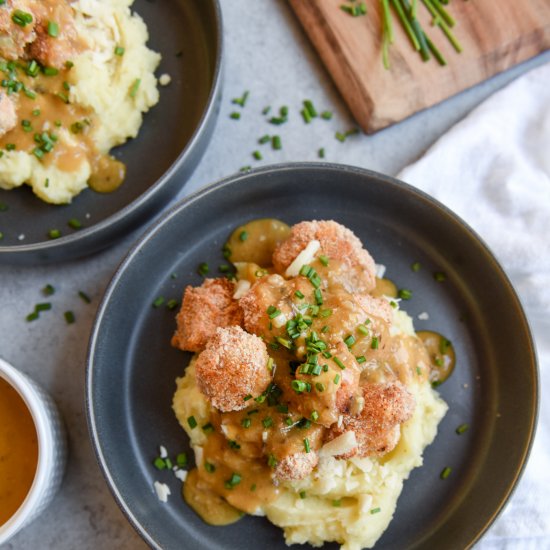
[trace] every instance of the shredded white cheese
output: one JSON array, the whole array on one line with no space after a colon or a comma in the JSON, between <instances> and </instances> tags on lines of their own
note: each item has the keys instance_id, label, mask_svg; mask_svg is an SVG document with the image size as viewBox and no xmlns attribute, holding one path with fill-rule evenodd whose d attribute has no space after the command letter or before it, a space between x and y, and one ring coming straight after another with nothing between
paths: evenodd
<instances>
[{"instance_id":1,"label":"shredded white cheese","mask_svg":"<svg viewBox=\"0 0 550 550\"><path fill-rule=\"evenodd\" d=\"M319 452L319 457L335 456L345 454L356 448L358 444L355 433L354 431L347 431L324 445Z\"/></svg>"},{"instance_id":2,"label":"shredded white cheese","mask_svg":"<svg viewBox=\"0 0 550 550\"><path fill-rule=\"evenodd\" d=\"M183 482L185 482L187 478L188 473L187 470L179 469L175 471L175 474L176 478L177 478Z\"/></svg>"},{"instance_id":3,"label":"shredded white cheese","mask_svg":"<svg viewBox=\"0 0 550 550\"><path fill-rule=\"evenodd\" d=\"M251 286L251 285L250 281L244 279L237 282L233 296L233 299L237 300L241 298L247 293Z\"/></svg>"},{"instance_id":4,"label":"shredded white cheese","mask_svg":"<svg viewBox=\"0 0 550 550\"><path fill-rule=\"evenodd\" d=\"M168 453L165 447L161 445L159 447L159 453L161 458L164 459L168 457Z\"/></svg>"},{"instance_id":5,"label":"shredded white cheese","mask_svg":"<svg viewBox=\"0 0 550 550\"><path fill-rule=\"evenodd\" d=\"M168 86L171 82L171 77L169 74L163 73L159 78L159 84L162 86Z\"/></svg>"},{"instance_id":6,"label":"shredded white cheese","mask_svg":"<svg viewBox=\"0 0 550 550\"><path fill-rule=\"evenodd\" d=\"M300 271L303 266L311 262L314 258L321 246L320 242L317 240L311 240L307 245L298 255L288 267L285 273L285 277L293 277L298 276Z\"/></svg>"},{"instance_id":7,"label":"shredded white cheese","mask_svg":"<svg viewBox=\"0 0 550 550\"><path fill-rule=\"evenodd\" d=\"M418 315L418 319L423 320L428 320L429 318L429 314L427 312L423 312Z\"/></svg>"},{"instance_id":8,"label":"shredded white cheese","mask_svg":"<svg viewBox=\"0 0 550 550\"><path fill-rule=\"evenodd\" d=\"M157 496L160 501L164 503L168 501L168 497L171 493L170 489L166 484L155 481L154 484L154 488Z\"/></svg>"}]
</instances>

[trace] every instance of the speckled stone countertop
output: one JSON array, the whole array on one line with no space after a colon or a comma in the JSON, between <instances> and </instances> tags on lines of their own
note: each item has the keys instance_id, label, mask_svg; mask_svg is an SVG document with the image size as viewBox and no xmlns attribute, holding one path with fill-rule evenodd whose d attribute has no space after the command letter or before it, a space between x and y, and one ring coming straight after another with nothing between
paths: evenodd
<instances>
[{"instance_id":1,"label":"speckled stone countertop","mask_svg":"<svg viewBox=\"0 0 550 550\"><path fill-rule=\"evenodd\" d=\"M437 138L487 96L525 71L550 60L548 52L453 98L373 136L357 135L342 144L334 139L334 133L354 127L350 115L287 3L282 0L222 0L225 36L225 77L221 112L211 144L181 196L237 171L242 165L257 165L291 161L315 161L319 147L326 149L326 160L360 166L394 175L421 155ZM6 548L22 550L41 548L69 549L106 548L146 548L145 544L130 526L116 505L99 470L90 444L86 422L84 393L86 350L96 308L114 270L142 229L111 249L79 261L34 268L0 265L0 355L43 385L55 398L66 421L70 440L70 456L65 479L60 492L49 508L42 515L7 544ZM262 129L260 111L266 105L287 105L296 113L305 98L311 98L317 107L333 110L334 118L322 124L306 125L296 116L279 130L284 143L281 151L266 150L264 161L255 161L251 155ZM28 324L24 318L41 298L40 291L48 282L58 289L52 299L52 314ZM241 120L230 120L231 99L240 95L250 89L250 97ZM68 326L61 313L73 309L77 322ZM77 296L80 289L92 297L92 304L86 304Z\"/></svg>"}]
</instances>

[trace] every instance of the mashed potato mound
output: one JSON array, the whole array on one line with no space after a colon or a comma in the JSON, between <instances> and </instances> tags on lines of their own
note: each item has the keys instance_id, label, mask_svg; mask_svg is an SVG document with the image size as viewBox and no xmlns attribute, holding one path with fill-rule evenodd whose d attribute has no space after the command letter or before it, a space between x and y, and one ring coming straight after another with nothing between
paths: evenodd
<instances>
[{"instance_id":1,"label":"mashed potato mound","mask_svg":"<svg viewBox=\"0 0 550 550\"><path fill-rule=\"evenodd\" d=\"M391 452L381 457L353 458L346 460L329 457L321 457L319 463L310 475L301 480L281 484L279 494L276 499L257 511L258 515L266 515L271 522L283 529L287 544L309 543L317 547L328 541L336 541L346 550L355 550L372 547L390 523L405 480L413 469L422 465L423 450L435 439L438 424L447 411L447 406L427 380L416 379L407 388L415 397L416 407L412 418L402 425L399 443ZM181 425L190 437L195 454L197 466L202 466L202 449L207 437L203 431L190 429L186 419L193 415L200 426L209 422L212 407L196 385L194 360L182 378L177 379L177 389L173 401L173 409ZM391 332L414 335L412 320L404 311L395 310ZM299 496L303 491L306 496L305 500Z\"/></svg>"},{"instance_id":2,"label":"mashed potato mound","mask_svg":"<svg viewBox=\"0 0 550 550\"><path fill-rule=\"evenodd\" d=\"M70 61L74 64L69 71L71 87L67 94L70 103L91 111L99 124L95 124L90 136L98 153L107 154L111 148L137 136L142 120L142 114L158 102L157 78L153 74L160 61L160 55L147 48L148 32L145 24L141 18L129 9L134 0L78 0L70 4L75 16L74 23L79 36L86 42L87 48ZM85 188L92 173L92 165L87 155L81 155L79 163L70 171L60 169L55 163L44 163L30 151L4 150L0 160L0 187L7 190L26 184L30 185L37 196L47 202L57 204L68 203ZM54 128L42 127L35 130L55 132L58 144L70 147L77 145L75 134L67 127Z\"/></svg>"}]
</instances>

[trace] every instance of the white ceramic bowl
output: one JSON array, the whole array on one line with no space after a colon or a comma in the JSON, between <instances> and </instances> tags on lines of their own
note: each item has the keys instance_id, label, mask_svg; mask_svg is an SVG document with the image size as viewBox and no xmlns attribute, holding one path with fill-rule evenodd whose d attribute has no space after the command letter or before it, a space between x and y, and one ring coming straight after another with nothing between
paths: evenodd
<instances>
[{"instance_id":1,"label":"white ceramic bowl","mask_svg":"<svg viewBox=\"0 0 550 550\"><path fill-rule=\"evenodd\" d=\"M27 376L0 358L0 377L6 380L20 395L31 413L36 429L38 440L38 458L37 469L33 483L24 501L14 515L4 524L0 528L0 546L5 543L15 534L39 515L52 500L60 486L65 468L67 452L67 444L65 428L60 414L53 400L46 392Z\"/></svg>"}]
</instances>

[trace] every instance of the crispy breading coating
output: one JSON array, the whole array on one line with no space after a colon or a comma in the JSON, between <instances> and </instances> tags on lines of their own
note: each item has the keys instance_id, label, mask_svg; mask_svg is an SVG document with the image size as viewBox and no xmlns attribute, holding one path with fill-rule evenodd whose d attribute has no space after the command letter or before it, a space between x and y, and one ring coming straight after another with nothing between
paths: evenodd
<instances>
[{"instance_id":1,"label":"crispy breading coating","mask_svg":"<svg viewBox=\"0 0 550 550\"><path fill-rule=\"evenodd\" d=\"M224 412L242 410L248 406L248 396L257 397L267 388L272 378L272 373L268 366L268 355L266 346L262 339L246 332L238 326L223 328L218 328L213 336L209 339L205 349L198 356L195 364L197 385L204 395L208 397L214 407Z\"/></svg>"},{"instance_id":2,"label":"crispy breading coating","mask_svg":"<svg viewBox=\"0 0 550 550\"><path fill-rule=\"evenodd\" d=\"M233 299L234 283L224 278L217 279L206 279L200 287L186 286L183 298L182 306L176 317L177 328L171 342L173 346L186 351L198 352L204 349L209 338L213 336L218 327L225 327L242 324L242 311L237 301Z\"/></svg>"}]
</instances>

